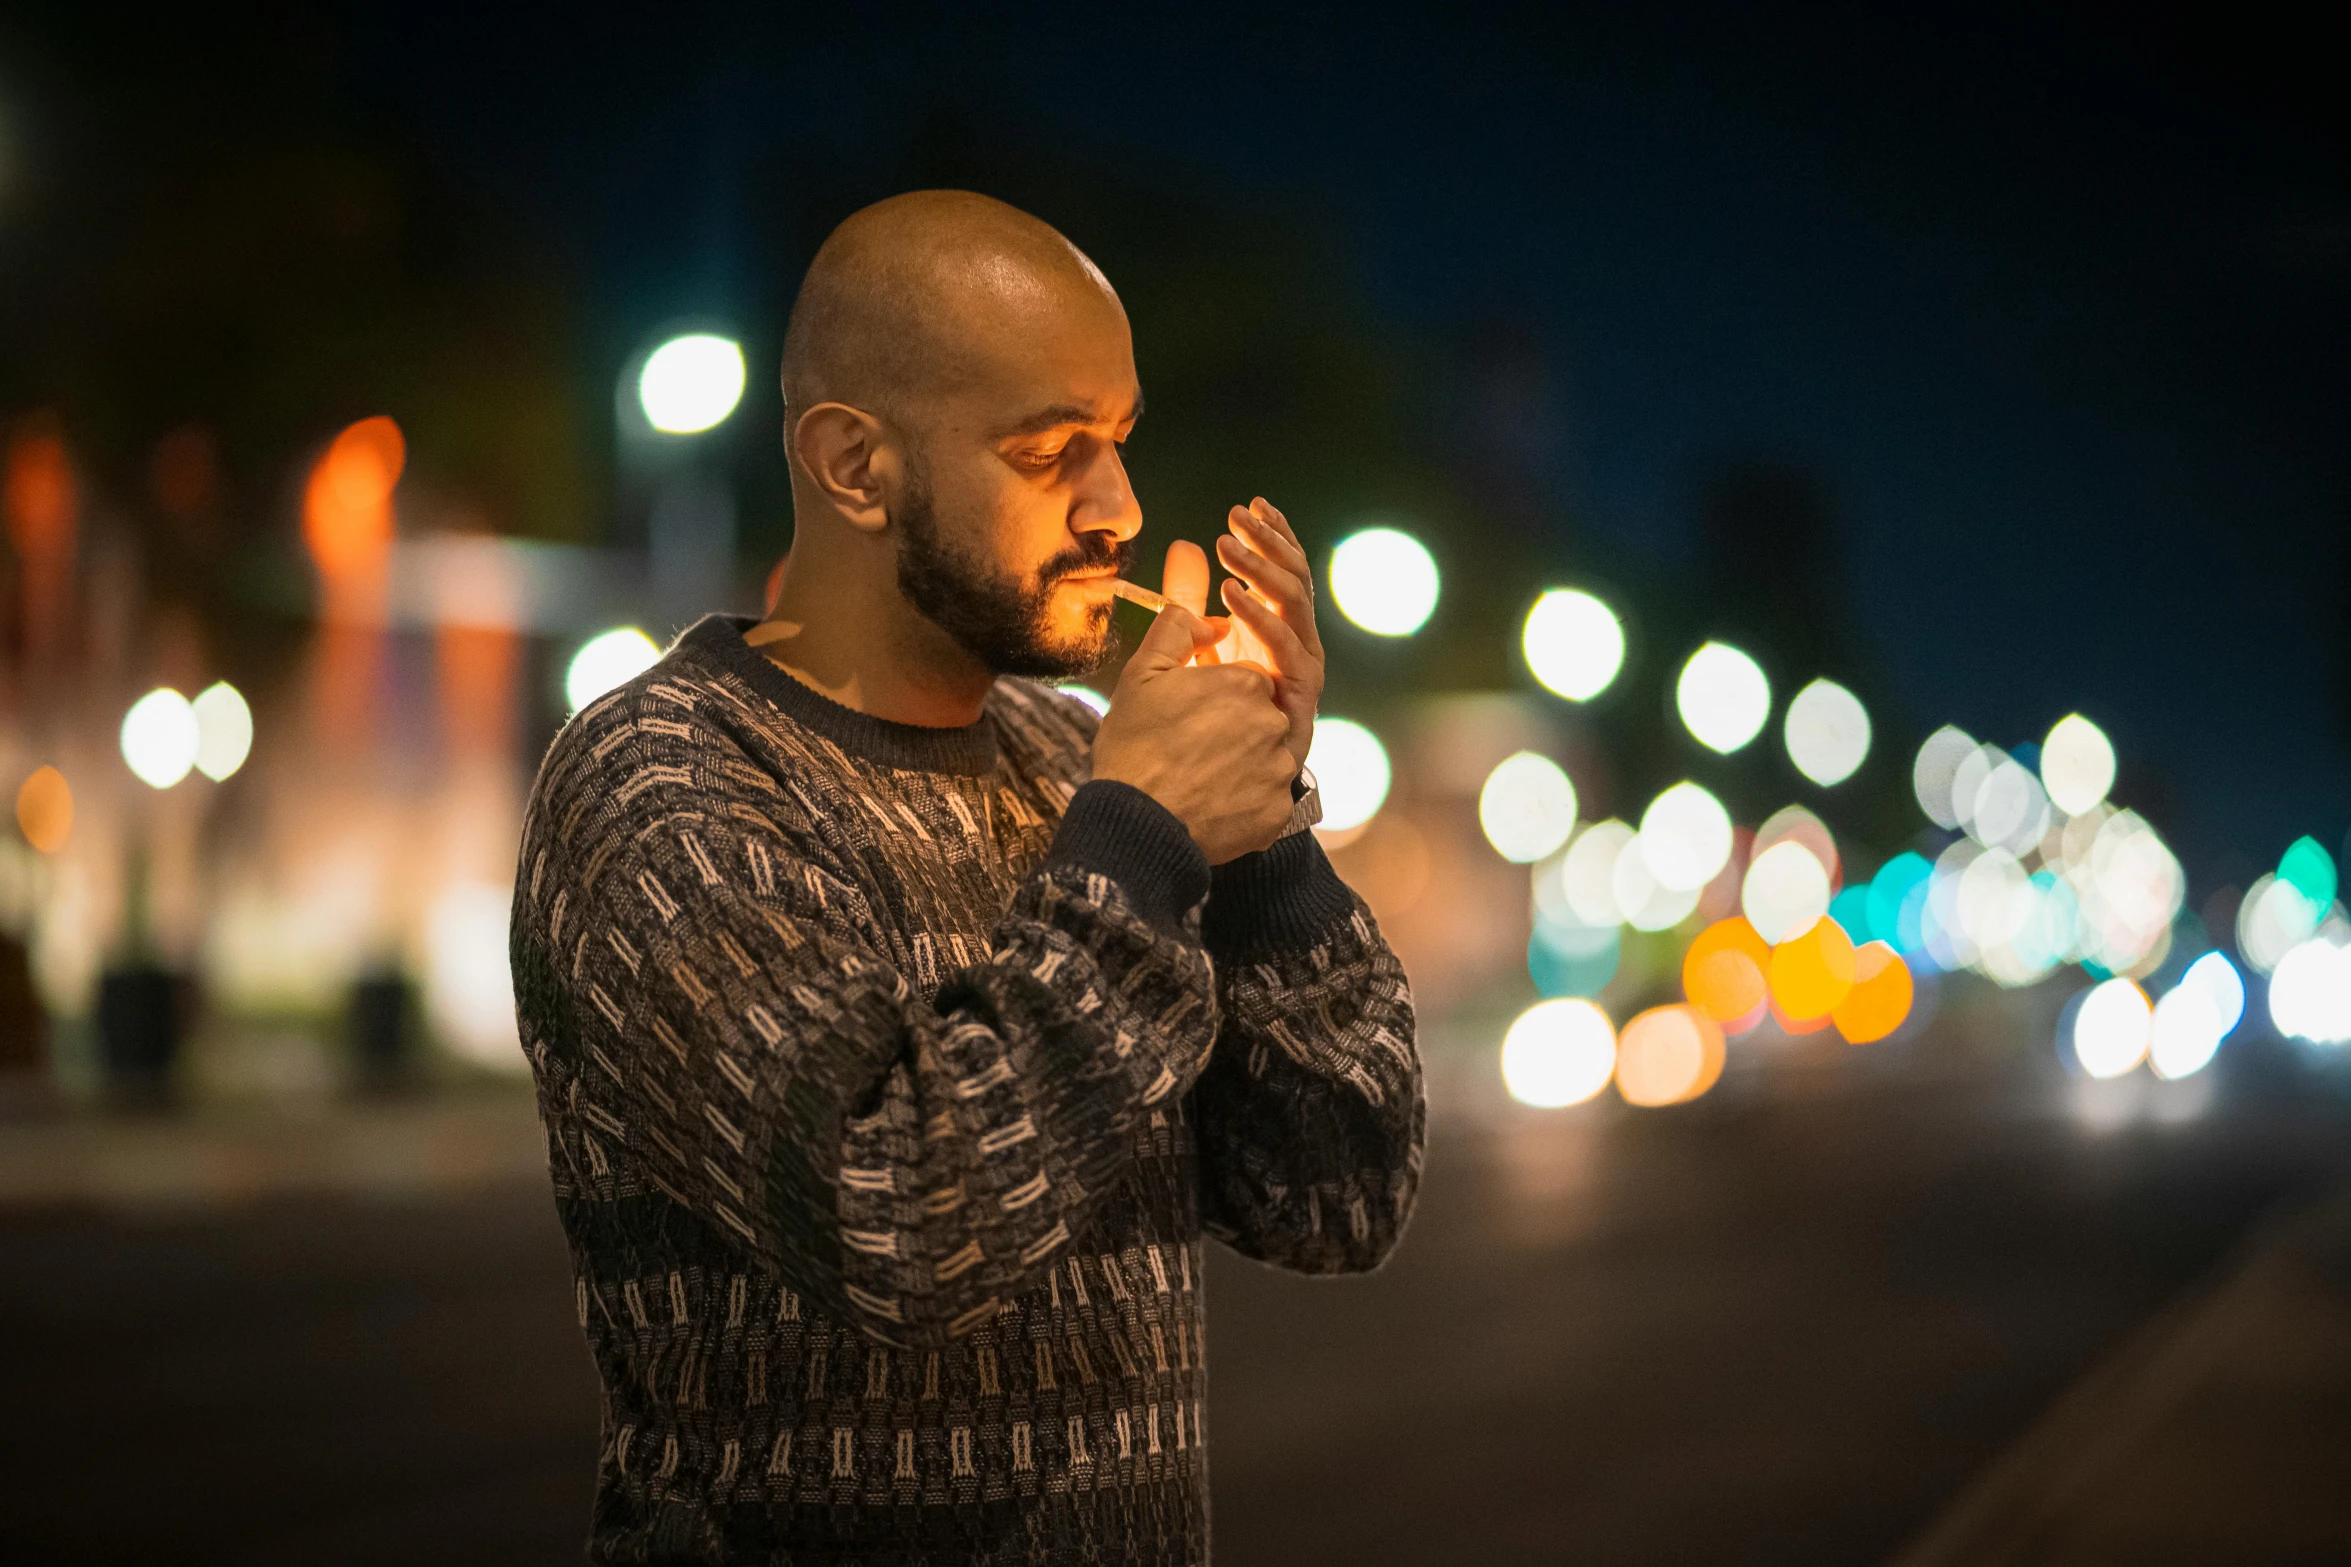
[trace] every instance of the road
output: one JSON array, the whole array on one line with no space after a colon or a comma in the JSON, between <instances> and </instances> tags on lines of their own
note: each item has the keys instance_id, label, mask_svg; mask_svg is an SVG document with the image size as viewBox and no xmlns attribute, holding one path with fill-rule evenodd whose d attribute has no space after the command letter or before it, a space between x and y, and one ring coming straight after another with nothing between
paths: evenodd
<instances>
[{"instance_id":1,"label":"road","mask_svg":"<svg viewBox=\"0 0 2351 1567\"><path fill-rule=\"evenodd\" d=\"M1393 1264L1368 1280L1295 1280L1220 1254L1210 1271L1215 1528L1219 1563L1882 1562L2133 1328L2227 1259L2258 1223L2351 1178L2351 1103L2319 1078L2253 1052L2208 1085L2073 1085L2033 1050L1836 1062L1790 1045L1801 1059L1738 1070L1707 1100L1664 1113L1595 1105L1538 1113L1499 1102L1485 1055L1443 1061L1423 1205ZM277 1199L224 1211L134 1216L67 1210L0 1215L0 1340L7 1344L0 1505L9 1562L217 1559L253 1563L548 1563L578 1560L594 1441L595 1393L570 1310L565 1260L544 1191L510 1179L432 1200Z\"/></svg>"}]
</instances>

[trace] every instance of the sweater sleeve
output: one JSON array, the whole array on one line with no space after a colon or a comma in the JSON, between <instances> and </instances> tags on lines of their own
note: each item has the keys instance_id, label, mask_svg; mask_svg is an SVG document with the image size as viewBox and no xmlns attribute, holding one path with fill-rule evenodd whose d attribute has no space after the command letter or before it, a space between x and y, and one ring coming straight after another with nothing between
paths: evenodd
<instances>
[{"instance_id":1,"label":"sweater sleeve","mask_svg":"<svg viewBox=\"0 0 2351 1567\"><path fill-rule=\"evenodd\" d=\"M751 765L703 731L651 714L635 722L625 695L557 740L526 830L511 938L519 1007L544 1099L562 1094L549 1145L561 1179L671 1200L776 1269L791 1285L886 1343L930 1347L984 1324L1005 1300L1037 1283L1123 1174L1137 1121L1190 1088L1214 1039L1216 998L1192 913L1207 885L1207 865L1177 819L1135 789L1098 781L1077 790L1044 864L1019 887L980 961L922 998L874 940L848 879L779 832Z\"/></svg>"},{"instance_id":2,"label":"sweater sleeve","mask_svg":"<svg viewBox=\"0 0 2351 1567\"><path fill-rule=\"evenodd\" d=\"M1216 869L1202 929L1217 970L1222 1023L1216 1050L1194 1093L1201 1145L1204 1227L1246 1255L1300 1272L1368 1271L1386 1258L1402 1232L1416 1198L1426 1121L1410 991L1401 967L1361 900L1341 881L1310 831Z\"/></svg>"}]
</instances>

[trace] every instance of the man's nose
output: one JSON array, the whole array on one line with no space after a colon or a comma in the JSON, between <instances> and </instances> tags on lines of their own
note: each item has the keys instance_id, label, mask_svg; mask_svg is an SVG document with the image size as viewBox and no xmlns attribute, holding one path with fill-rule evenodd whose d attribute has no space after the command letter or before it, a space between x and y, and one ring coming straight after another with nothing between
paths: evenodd
<instances>
[{"instance_id":1,"label":"man's nose","mask_svg":"<svg viewBox=\"0 0 2351 1567\"><path fill-rule=\"evenodd\" d=\"M1088 468L1079 485L1070 521L1073 533L1106 532L1121 544L1138 534L1143 517L1116 446L1105 441L1100 456Z\"/></svg>"}]
</instances>

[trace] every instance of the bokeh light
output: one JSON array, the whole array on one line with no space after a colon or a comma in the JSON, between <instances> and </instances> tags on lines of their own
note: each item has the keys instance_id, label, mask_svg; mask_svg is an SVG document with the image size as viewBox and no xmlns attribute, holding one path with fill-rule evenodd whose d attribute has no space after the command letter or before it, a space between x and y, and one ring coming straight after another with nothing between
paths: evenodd
<instances>
[{"instance_id":1,"label":"bokeh light","mask_svg":"<svg viewBox=\"0 0 2351 1567\"><path fill-rule=\"evenodd\" d=\"M2269 984L2269 1009L2274 1027L2281 1035L2323 1045L2351 1043L2351 948L2320 937L2296 945L2277 962Z\"/></svg>"},{"instance_id":2,"label":"bokeh light","mask_svg":"<svg viewBox=\"0 0 2351 1567\"><path fill-rule=\"evenodd\" d=\"M171 688L157 688L135 702L126 714L120 729L120 751L132 772L150 786L161 790L178 784L194 766L200 740L199 723L187 699Z\"/></svg>"},{"instance_id":3,"label":"bokeh light","mask_svg":"<svg viewBox=\"0 0 2351 1567\"><path fill-rule=\"evenodd\" d=\"M1776 944L1806 929L1828 913L1831 897L1829 874L1812 852L1796 839L1785 839L1755 856L1742 883L1741 908L1746 918L1766 942ZM1794 1014L1801 1016L1821 1015L1815 1012Z\"/></svg>"},{"instance_id":4,"label":"bokeh light","mask_svg":"<svg viewBox=\"0 0 2351 1567\"><path fill-rule=\"evenodd\" d=\"M2006 849L2013 854L2024 854L2043 839L2049 826L2049 803L2038 778L2015 758L1986 756L1983 775L1973 792L1969 808L1961 814L1967 830L1979 843Z\"/></svg>"},{"instance_id":5,"label":"bokeh light","mask_svg":"<svg viewBox=\"0 0 2351 1567\"><path fill-rule=\"evenodd\" d=\"M1503 858L1514 863L1531 863L1552 854L1569 839L1576 821L1577 795L1571 780L1557 764L1537 753L1521 751L1502 760L1488 776L1479 797L1479 820L1487 840Z\"/></svg>"},{"instance_id":6,"label":"bokeh light","mask_svg":"<svg viewBox=\"0 0 2351 1567\"><path fill-rule=\"evenodd\" d=\"M1954 803L1954 786L1960 763L1978 750L1977 741L1954 726L1943 726L1922 742L1913 765L1913 791L1923 813L1935 824L1946 829L1959 827L1961 821Z\"/></svg>"},{"instance_id":7,"label":"bokeh light","mask_svg":"<svg viewBox=\"0 0 2351 1567\"><path fill-rule=\"evenodd\" d=\"M653 666L661 657L660 649L646 634L634 627L621 627L599 634L578 648L567 668L564 691L574 713Z\"/></svg>"},{"instance_id":8,"label":"bokeh light","mask_svg":"<svg viewBox=\"0 0 2351 1567\"><path fill-rule=\"evenodd\" d=\"M74 803L71 788L62 773L52 765L43 765L28 776L19 788L15 805L17 822L27 843L40 854L58 853L70 838L74 817Z\"/></svg>"},{"instance_id":9,"label":"bokeh light","mask_svg":"<svg viewBox=\"0 0 2351 1567\"><path fill-rule=\"evenodd\" d=\"M1606 1013L1596 1003L1578 997L1542 1001L1521 1014L1507 1030L1502 1050L1502 1073L1507 1090L1518 1102L1541 1108L1557 1108L1590 1099L1609 1083L1616 1067L1615 1031Z\"/></svg>"},{"instance_id":10,"label":"bokeh light","mask_svg":"<svg viewBox=\"0 0 2351 1567\"><path fill-rule=\"evenodd\" d=\"M1643 856L1637 851L1619 854L1612 870L1612 894L1625 923L1640 931L1663 931L1681 923L1696 909L1701 889L1665 887L1654 875Z\"/></svg>"},{"instance_id":11,"label":"bokeh light","mask_svg":"<svg viewBox=\"0 0 2351 1567\"><path fill-rule=\"evenodd\" d=\"M2213 1000L2202 988L2182 983L2158 999L2153 1010L2148 1057L2151 1069L2158 1078L2175 1081L2202 1070L2214 1058L2225 1032Z\"/></svg>"},{"instance_id":12,"label":"bokeh light","mask_svg":"<svg viewBox=\"0 0 2351 1567\"><path fill-rule=\"evenodd\" d=\"M1688 731L1709 749L1725 754L1735 752L1753 740L1770 717L1770 687L1762 670L1747 653L1726 644L1710 641L1699 648L1684 665L1676 687L1676 707Z\"/></svg>"},{"instance_id":13,"label":"bokeh light","mask_svg":"<svg viewBox=\"0 0 2351 1567\"><path fill-rule=\"evenodd\" d=\"M1327 833L1347 832L1368 823L1383 806L1389 791L1393 773L1386 747L1369 728L1348 719L1325 716L1317 720L1308 760L1324 810L1319 828Z\"/></svg>"},{"instance_id":14,"label":"bokeh light","mask_svg":"<svg viewBox=\"0 0 2351 1567\"><path fill-rule=\"evenodd\" d=\"M1522 636L1522 651L1530 669L1545 687L1568 700L1588 701L1610 686L1622 665L1626 646L1623 626L1616 613L1594 595L1576 589L1555 589L1543 593L1527 615Z\"/></svg>"},{"instance_id":15,"label":"bokeh light","mask_svg":"<svg viewBox=\"0 0 2351 1567\"><path fill-rule=\"evenodd\" d=\"M1857 982L1858 970L1855 946L1837 923L1821 916L1805 929L1774 946L1768 973L1770 996L1779 1013L1802 1023L1828 1017L1847 999Z\"/></svg>"},{"instance_id":16,"label":"bokeh light","mask_svg":"<svg viewBox=\"0 0 2351 1567\"><path fill-rule=\"evenodd\" d=\"M1103 693L1089 686L1081 684L1066 684L1057 688L1064 694L1076 700L1099 716L1107 714L1110 706L1109 698Z\"/></svg>"},{"instance_id":17,"label":"bokeh light","mask_svg":"<svg viewBox=\"0 0 2351 1567\"><path fill-rule=\"evenodd\" d=\"M1733 916L1706 927L1692 942L1684 956L1682 975L1684 991L1692 1006L1719 1023L1732 1024L1755 1012L1767 998L1767 977L1771 954L1769 946L1743 917Z\"/></svg>"},{"instance_id":18,"label":"bokeh light","mask_svg":"<svg viewBox=\"0 0 2351 1567\"><path fill-rule=\"evenodd\" d=\"M252 714L244 696L224 680L204 689L190 705L198 726L198 742L194 759L194 768L216 781L224 780L240 769L250 754L254 734Z\"/></svg>"},{"instance_id":19,"label":"bokeh light","mask_svg":"<svg viewBox=\"0 0 2351 1567\"><path fill-rule=\"evenodd\" d=\"M1638 842L1640 855L1658 884L1670 890L1696 892L1710 881L1729 859L1733 845L1732 825L1727 811L1713 794L1694 782L1684 781L1664 790L1644 812Z\"/></svg>"},{"instance_id":20,"label":"bokeh light","mask_svg":"<svg viewBox=\"0 0 2351 1567\"><path fill-rule=\"evenodd\" d=\"M648 357L638 379L639 404L653 429L670 434L692 434L711 429L728 417L740 401L746 382L746 367L740 346L729 338L697 332L666 341Z\"/></svg>"},{"instance_id":21,"label":"bokeh light","mask_svg":"<svg viewBox=\"0 0 2351 1567\"><path fill-rule=\"evenodd\" d=\"M1857 771L1868 754L1873 732L1865 706L1850 690L1825 678L1812 681L1791 700L1782 729L1790 759L1803 775L1821 787L1835 786Z\"/></svg>"},{"instance_id":22,"label":"bokeh light","mask_svg":"<svg viewBox=\"0 0 2351 1567\"><path fill-rule=\"evenodd\" d=\"M1714 1020L1685 1005L1667 1005L1649 1009L1628 1020L1617 1041L1616 1080L1620 1095L1630 1104L1649 1108L1683 1103L1703 1095L1719 1078L1726 1058L1722 1030Z\"/></svg>"},{"instance_id":23,"label":"bokeh light","mask_svg":"<svg viewBox=\"0 0 2351 1567\"><path fill-rule=\"evenodd\" d=\"M1841 1035L1852 1045L1871 1043L1893 1034L1908 1018L1915 1001L1915 984L1908 965L1891 945L1880 939L1855 947L1853 985L1831 1010L1831 1018Z\"/></svg>"},{"instance_id":24,"label":"bokeh light","mask_svg":"<svg viewBox=\"0 0 2351 1567\"><path fill-rule=\"evenodd\" d=\"M1841 862L1833 836L1826 825L1815 813L1800 805L1791 805L1774 812L1755 831L1749 850L1750 859L1785 841L1795 841L1809 851L1826 872L1833 887L1838 881Z\"/></svg>"},{"instance_id":25,"label":"bokeh light","mask_svg":"<svg viewBox=\"0 0 2351 1567\"><path fill-rule=\"evenodd\" d=\"M1637 842L1633 829L1621 821L1610 819L1590 826L1577 836L1559 863L1558 878L1564 901L1577 919L1589 926L1612 926L1621 922L1625 915L1613 892L1616 861Z\"/></svg>"},{"instance_id":26,"label":"bokeh light","mask_svg":"<svg viewBox=\"0 0 2351 1567\"><path fill-rule=\"evenodd\" d=\"M1574 920L1538 915L1528 942L1528 971L1537 991L1545 997L1596 996L1615 976L1621 959L1622 939L1619 925L1590 926Z\"/></svg>"},{"instance_id":27,"label":"bokeh light","mask_svg":"<svg viewBox=\"0 0 2351 1567\"><path fill-rule=\"evenodd\" d=\"M391 498L405 465L405 439L395 420L377 415L352 424L338 434L316 464L306 487L303 525L305 542L331 594L364 583L381 569L396 527Z\"/></svg>"},{"instance_id":28,"label":"bokeh light","mask_svg":"<svg viewBox=\"0 0 2351 1567\"><path fill-rule=\"evenodd\" d=\"M2050 801L2069 815L2079 815L2102 803L2113 785L2117 763L2111 742L2099 726L2076 712L2057 721L2044 740L2040 761L2040 776Z\"/></svg>"},{"instance_id":29,"label":"bokeh light","mask_svg":"<svg viewBox=\"0 0 2351 1567\"><path fill-rule=\"evenodd\" d=\"M2331 855L2312 838L2305 836L2293 842L2281 857L2276 873L2277 880L2293 887L2313 909L2322 915L2333 905L2338 889L2337 869Z\"/></svg>"},{"instance_id":30,"label":"bokeh light","mask_svg":"<svg viewBox=\"0 0 2351 1567\"><path fill-rule=\"evenodd\" d=\"M2084 1072L2093 1078L2110 1079L2129 1073L2145 1056L2152 1038L2153 1011L2145 992L2130 979L2118 977L2103 981L2086 993L2074 1015L2071 1040L2074 1057Z\"/></svg>"},{"instance_id":31,"label":"bokeh light","mask_svg":"<svg viewBox=\"0 0 2351 1567\"><path fill-rule=\"evenodd\" d=\"M1414 536L1394 528L1380 527L1361 530L1340 541L1332 553L1327 579L1333 600L1348 619L1366 631L1389 637L1407 636L1419 630L1434 611L1440 592L1439 570L1429 552Z\"/></svg>"},{"instance_id":32,"label":"bokeh light","mask_svg":"<svg viewBox=\"0 0 2351 1567\"><path fill-rule=\"evenodd\" d=\"M2244 1014L2246 994L2243 978L2224 953L2214 951L2205 954L2192 962L2180 978L2180 987L2200 989L2211 1005L2223 1039L2238 1026Z\"/></svg>"}]
</instances>

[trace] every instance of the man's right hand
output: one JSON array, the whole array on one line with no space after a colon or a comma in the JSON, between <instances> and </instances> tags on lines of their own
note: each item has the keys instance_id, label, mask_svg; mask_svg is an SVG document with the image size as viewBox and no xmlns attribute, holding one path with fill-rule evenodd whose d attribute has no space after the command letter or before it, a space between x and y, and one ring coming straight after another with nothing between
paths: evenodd
<instances>
[{"instance_id":1,"label":"man's right hand","mask_svg":"<svg viewBox=\"0 0 2351 1567\"><path fill-rule=\"evenodd\" d=\"M1273 701L1273 683L1263 671L1246 664L1185 667L1197 650L1214 644L1221 632L1179 605L1166 607L1128 661L1093 743L1093 778L1123 782L1148 794L1182 822L1213 865L1271 846L1290 818L1296 762L1287 746L1289 721Z\"/></svg>"}]
</instances>

